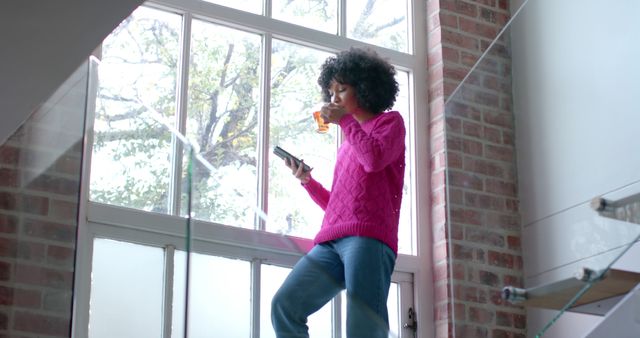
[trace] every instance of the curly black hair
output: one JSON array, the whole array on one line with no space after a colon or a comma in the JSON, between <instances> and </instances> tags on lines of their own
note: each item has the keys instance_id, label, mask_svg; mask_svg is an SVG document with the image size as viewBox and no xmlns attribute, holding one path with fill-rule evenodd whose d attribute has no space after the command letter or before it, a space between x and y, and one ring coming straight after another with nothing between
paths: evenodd
<instances>
[{"instance_id":1,"label":"curly black hair","mask_svg":"<svg viewBox=\"0 0 640 338\"><path fill-rule=\"evenodd\" d=\"M323 100L330 103L331 97L329 90L331 81L334 80L342 84L346 84L354 87L358 104L362 108L372 113L381 113L391 108L395 102L399 87L395 78L396 70L392 65L372 50L352 47L348 50L341 52L336 56L329 57L322 66L318 82L321 88Z\"/></svg>"}]
</instances>

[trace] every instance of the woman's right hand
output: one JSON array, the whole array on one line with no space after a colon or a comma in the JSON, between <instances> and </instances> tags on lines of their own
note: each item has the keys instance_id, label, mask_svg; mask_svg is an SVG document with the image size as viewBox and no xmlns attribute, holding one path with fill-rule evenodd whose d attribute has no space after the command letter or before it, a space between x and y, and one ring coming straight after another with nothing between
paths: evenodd
<instances>
[{"instance_id":1,"label":"woman's right hand","mask_svg":"<svg viewBox=\"0 0 640 338\"><path fill-rule=\"evenodd\" d=\"M301 165L297 166L294 161L290 161L288 158L284 160L286 165L291 169L293 174L303 185L308 183L309 182L311 178L310 171L304 171L304 163L302 159L299 164Z\"/></svg>"},{"instance_id":2,"label":"woman's right hand","mask_svg":"<svg viewBox=\"0 0 640 338\"><path fill-rule=\"evenodd\" d=\"M321 110L322 116L326 123L330 123L339 124L340 119L347 113L344 107L340 105L333 103L327 103L322 106Z\"/></svg>"}]
</instances>

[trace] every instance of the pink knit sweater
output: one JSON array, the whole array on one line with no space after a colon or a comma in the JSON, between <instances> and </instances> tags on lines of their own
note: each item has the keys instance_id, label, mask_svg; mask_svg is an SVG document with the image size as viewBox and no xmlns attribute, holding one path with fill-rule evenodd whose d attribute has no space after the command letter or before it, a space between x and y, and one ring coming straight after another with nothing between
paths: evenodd
<instances>
[{"instance_id":1,"label":"pink knit sweater","mask_svg":"<svg viewBox=\"0 0 640 338\"><path fill-rule=\"evenodd\" d=\"M399 213L401 203L405 162L405 131L403 119L398 112L390 111L379 115L361 124L350 115L345 115L339 123L345 136L344 140L338 152L331 191L327 190L313 178L304 186L312 198L325 212L321 228L314 240L316 244L348 236L364 236L380 240L387 245L397 254Z\"/></svg>"}]
</instances>

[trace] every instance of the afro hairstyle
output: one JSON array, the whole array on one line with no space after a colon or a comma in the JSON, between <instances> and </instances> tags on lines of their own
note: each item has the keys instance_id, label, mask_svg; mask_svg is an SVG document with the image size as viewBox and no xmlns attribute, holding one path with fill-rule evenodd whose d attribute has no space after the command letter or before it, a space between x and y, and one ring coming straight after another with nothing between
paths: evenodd
<instances>
[{"instance_id":1,"label":"afro hairstyle","mask_svg":"<svg viewBox=\"0 0 640 338\"><path fill-rule=\"evenodd\" d=\"M382 58L374 50L353 47L348 50L328 58L321 67L321 71L318 82L322 92L322 97L325 102L331 102L330 85L332 80L342 84L346 84L354 87L358 105L369 112L377 114L392 108L400 87L395 79L396 70L389 62Z\"/></svg>"}]
</instances>

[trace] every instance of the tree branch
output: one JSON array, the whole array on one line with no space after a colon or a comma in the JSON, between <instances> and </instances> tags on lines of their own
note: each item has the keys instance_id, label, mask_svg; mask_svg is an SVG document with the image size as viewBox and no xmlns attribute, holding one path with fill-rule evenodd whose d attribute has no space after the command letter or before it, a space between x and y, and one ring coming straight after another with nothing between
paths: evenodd
<instances>
[{"instance_id":1,"label":"tree branch","mask_svg":"<svg viewBox=\"0 0 640 338\"><path fill-rule=\"evenodd\" d=\"M167 129L159 125L153 127L149 127L145 128L144 132L135 129L133 130L119 130L115 131L111 130L107 131L101 131L95 132L95 138L101 142L123 141L134 140L155 140L160 139L166 137L167 133L168 133Z\"/></svg>"},{"instance_id":2,"label":"tree branch","mask_svg":"<svg viewBox=\"0 0 640 338\"><path fill-rule=\"evenodd\" d=\"M210 95L211 107L209 114L209 117L199 141L200 149L206 149L206 146L210 143L208 142L211 138L212 132L220 119L217 117L218 103L218 99L220 94L220 90L223 86L225 82L229 64L234 50L235 44L229 44L226 57L223 66L221 75L218 86Z\"/></svg>"}]
</instances>

